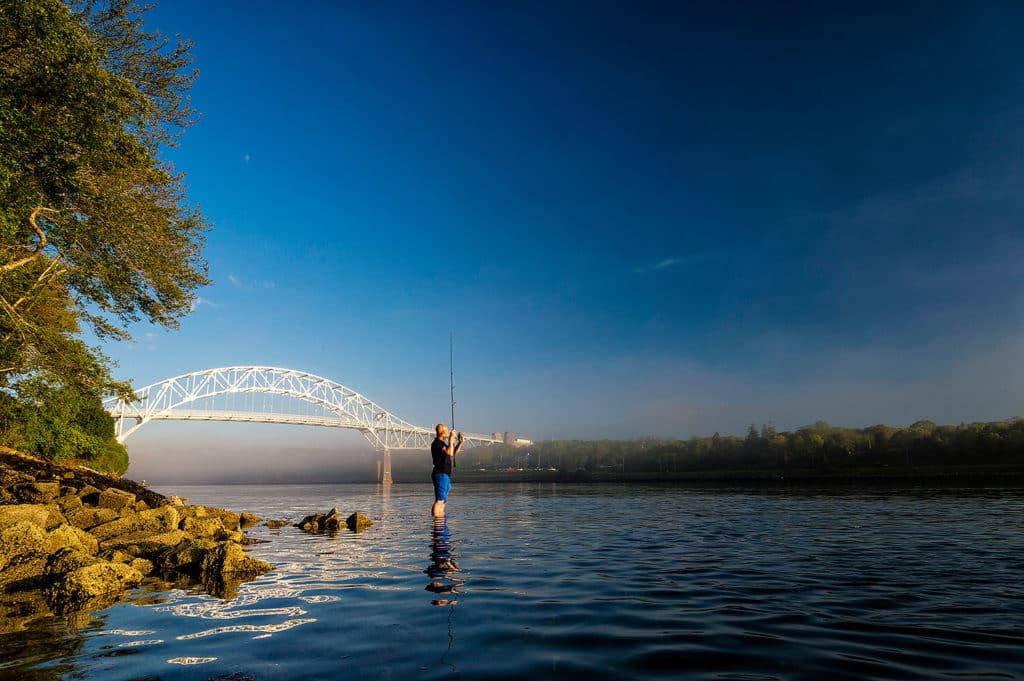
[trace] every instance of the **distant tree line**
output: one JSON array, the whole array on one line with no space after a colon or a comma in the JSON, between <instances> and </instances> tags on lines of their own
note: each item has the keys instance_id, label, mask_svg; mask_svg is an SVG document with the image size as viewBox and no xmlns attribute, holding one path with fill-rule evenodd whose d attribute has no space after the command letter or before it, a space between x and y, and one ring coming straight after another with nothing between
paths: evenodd
<instances>
[{"instance_id":1,"label":"distant tree line","mask_svg":"<svg viewBox=\"0 0 1024 681\"><path fill-rule=\"evenodd\" d=\"M778 432L772 426L751 424L745 436L723 436L717 433L709 437L694 437L687 440L647 438L627 441L605 440L592 441L574 440L545 441L518 448L500 445L469 450L462 456L464 466L491 469L555 469L570 472L672 473L729 470L837 469L920 466L968 466L1024 463L1024 418L1017 417L1008 421L940 426L930 421L919 421L903 429L882 424L860 429L831 426L823 421L788 432Z\"/></svg>"}]
</instances>

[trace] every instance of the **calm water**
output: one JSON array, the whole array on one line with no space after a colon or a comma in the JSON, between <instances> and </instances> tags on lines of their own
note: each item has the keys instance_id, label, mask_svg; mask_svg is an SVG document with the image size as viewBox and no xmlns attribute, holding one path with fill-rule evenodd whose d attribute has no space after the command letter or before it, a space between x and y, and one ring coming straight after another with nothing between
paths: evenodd
<instances>
[{"instance_id":1,"label":"calm water","mask_svg":"<svg viewBox=\"0 0 1024 681\"><path fill-rule=\"evenodd\" d=\"M369 531L327 537L306 535L293 528L255 528L249 535L271 540L250 550L278 569L241 588L236 599L225 601L178 590L139 591L131 602L94 614L90 622L46 621L23 633L0 637L0 674L15 678L160 679L254 678L259 679L613 678L617 679L722 678L1024 678L1024 490L796 491L707 490L649 486L455 485L446 524L436 526L429 517L430 485L360 486L275 486L158 488L203 503L290 521L336 506L345 514L359 509L377 522Z\"/></svg>"}]
</instances>

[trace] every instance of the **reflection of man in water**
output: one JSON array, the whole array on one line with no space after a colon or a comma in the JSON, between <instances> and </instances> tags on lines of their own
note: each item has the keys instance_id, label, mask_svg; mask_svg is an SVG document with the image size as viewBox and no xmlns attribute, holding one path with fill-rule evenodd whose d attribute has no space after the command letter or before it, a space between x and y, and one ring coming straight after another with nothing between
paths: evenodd
<instances>
[{"instance_id":1,"label":"reflection of man in water","mask_svg":"<svg viewBox=\"0 0 1024 681\"><path fill-rule=\"evenodd\" d=\"M452 444L452 438L449 438L446 424L441 423L436 426L436 437L431 446L431 454L433 463L432 478L435 496L435 501L432 507L432 516L437 517L444 517L446 501L451 487L452 459L461 449L463 442L463 437L461 433L457 434L456 442Z\"/></svg>"},{"instance_id":2,"label":"reflection of man in water","mask_svg":"<svg viewBox=\"0 0 1024 681\"><path fill-rule=\"evenodd\" d=\"M460 570L452 552L452 544L446 520L443 516L434 518L432 538L431 565L424 571L431 577L431 581L425 589L438 595L437 599L433 600L432 604L438 606L453 605L458 601L453 597L457 594L456 587L460 582L454 577Z\"/></svg>"}]
</instances>

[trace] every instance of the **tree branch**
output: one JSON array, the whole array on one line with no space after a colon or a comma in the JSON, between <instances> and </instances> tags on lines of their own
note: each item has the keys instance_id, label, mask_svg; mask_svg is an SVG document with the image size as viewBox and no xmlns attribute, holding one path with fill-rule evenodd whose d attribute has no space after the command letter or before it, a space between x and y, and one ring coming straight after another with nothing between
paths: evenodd
<instances>
[{"instance_id":1,"label":"tree branch","mask_svg":"<svg viewBox=\"0 0 1024 681\"><path fill-rule=\"evenodd\" d=\"M38 237L39 241L34 252L30 255L22 259L0 266L0 274L11 271L37 258L45 247L47 242L45 234L36 223L36 218L40 212L45 211L57 213L56 210L41 206L37 206L32 212L29 218L29 224Z\"/></svg>"}]
</instances>

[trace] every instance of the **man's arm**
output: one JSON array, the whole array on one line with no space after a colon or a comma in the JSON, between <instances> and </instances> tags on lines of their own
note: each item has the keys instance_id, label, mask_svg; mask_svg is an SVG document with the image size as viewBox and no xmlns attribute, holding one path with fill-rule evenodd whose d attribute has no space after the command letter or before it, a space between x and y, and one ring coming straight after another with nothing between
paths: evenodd
<instances>
[{"instance_id":1,"label":"man's arm","mask_svg":"<svg viewBox=\"0 0 1024 681\"><path fill-rule=\"evenodd\" d=\"M454 448L450 448L450 455L454 456L459 453L462 447L464 440L463 436L461 432L458 432Z\"/></svg>"}]
</instances>

